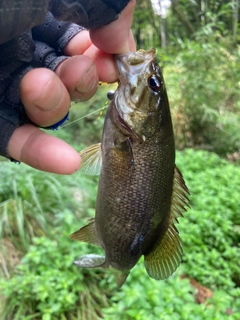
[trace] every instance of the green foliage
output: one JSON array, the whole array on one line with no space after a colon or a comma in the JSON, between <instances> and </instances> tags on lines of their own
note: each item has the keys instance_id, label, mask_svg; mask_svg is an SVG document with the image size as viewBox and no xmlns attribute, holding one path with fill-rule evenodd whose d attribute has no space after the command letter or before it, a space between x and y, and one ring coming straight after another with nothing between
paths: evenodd
<instances>
[{"instance_id":1,"label":"green foliage","mask_svg":"<svg viewBox=\"0 0 240 320\"><path fill-rule=\"evenodd\" d=\"M166 16L160 15L159 10L152 10L150 1L140 0L137 5L133 25L133 30L137 43L137 48L147 48L153 46L157 47L160 54L160 60L164 67L164 74L171 104L176 135L176 144L179 149L196 146L213 151L223 156L230 156L236 154L236 158L239 158L240 142L240 133L239 129L240 117L240 81L239 20L239 5L237 1L187 1L183 0L179 1L172 0ZM164 49L160 49L163 45L163 39L168 39L168 46ZM151 1L157 3L164 6L164 1Z\"/></svg>"},{"instance_id":2,"label":"green foliage","mask_svg":"<svg viewBox=\"0 0 240 320\"><path fill-rule=\"evenodd\" d=\"M14 276L10 279L4 280L0 280L0 288L6 299L6 306L0 319L18 320L16 319L41 319L45 320L52 319L96 319L97 315L101 315L101 308L107 305L107 301L103 291L98 288L98 282L101 277L97 272L85 272L76 268L72 263L75 258L78 251L77 243L69 240L66 234L61 235L59 234L52 240L45 237L34 238L33 243L17 268ZM85 254L86 250L83 245L81 254Z\"/></svg>"},{"instance_id":3,"label":"green foliage","mask_svg":"<svg viewBox=\"0 0 240 320\"><path fill-rule=\"evenodd\" d=\"M240 297L240 292L236 290L231 297L232 292L228 293L221 291L216 291L212 299L207 300L207 304L196 304L194 297L194 289L187 279L181 279L179 275L181 271L181 269L167 280L157 282L147 276L143 267L139 265L132 270L128 280L128 285L124 285L121 291L117 292L112 299L112 303L110 307L104 309L105 319L109 320L113 319L120 320L143 320L148 319L153 320L157 319L164 320L176 319L177 320L201 320L205 319L222 320L226 319L237 320L240 307L240 303L235 300ZM231 311L231 315L227 315L227 310Z\"/></svg>"},{"instance_id":4,"label":"green foliage","mask_svg":"<svg viewBox=\"0 0 240 320\"><path fill-rule=\"evenodd\" d=\"M159 20L159 17L155 15L150 1L142 0L138 0L138 2L134 14L134 22L132 27L134 38L136 42L138 49L143 48L149 48L155 46L159 46L160 44Z\"/></svg>"},{"instance_id":5,"label":"green foliage","mask_svg":"<svg viewBox=\"0 0 240 320\"><path fill-rule=\"evenodd\" d=\"M8 162L1 162L0 172L1 180L5 182L0 184L0 236L4 241L0 243L0 250L3 254L0 258L0 265L4 274L8 276L11 268L13 259L18 262L20 256L27 252L29 246L32 242L33 237L40 236L53 237L52 230L65 222L61 214L63 208L67 208L75 218L74 224L77 222L77 218L87 216L94 211L95 204L94 189L96 193L97 186L96 181L87 179L78 173L74 175L74 178L66 176L57 176L53 174L38 171L30 168L24 164L18 165ZM91 191L93 198L88 196ZM78 206L81 201L81 207Z\"/></svg>"},{"instance_id":6,"label":"green foliage","mask_svg":"<svg viewBox=\"0 0 240 320\"><path fill-rule=\"evenodd\" d=\"M239 274L240 264L240 220L239 211L240 203L239 168L223 160L213 153L188 149L177 153L177 164L183 173L191 193L191 210L185 213L178 226L183 243L184 253L183 262L175 274L166 281L155 281L148 276L144 268L143 259L134 267L122 288L117 290L113 270L106 271L99 269L88 270L80 269L71 264L74 259L86 253L99 251L95 247L73 241L68 238L69 234L85 224L86 217L93 217L96 192L96 181L78 174L71 176L56 176L30 169L23 165L17 166L11 163L2 162L1 177L7 183L1 185L0 197L3 204L7 202L7 197L17 195L19 201L29 203L24 209L23 221L24 235L28 232L26 225L31 210L37 203L31 192L34 187L41 209L42 219L49 228L43 229L33 227L35 233L27 239L29 247L20 249L24 256L16 269L10 267L7 273L3 271L0 286L1 301L5 301L3 311L0 307L0 318L4 320L31 319L67 319L74 320L78 319L89 320L102 318L128 320L160 319L189 320L193 319L238 320L240 305ZM201 284L213 290L213 297L202 304L196 304L195 299L196 290L190 283L188 278L183 279L182 274L195 279ZM14 237L20 239L19 230L14 217L8 210L10 228L2 219L2 242L4 246L6 240L14 242ZM33 215L28 223L35 225L38 215ZM46 190L48 178L52 183L52 187ZM19 239L18 249L24 244ZM30 176L32 183L27 184ZM19 187L13 189L14 183ZM7 260L8 251L4 256ZM50 191L55 187L55 193Z\"/></svg>"},{"instance_id":7,"label":"green foliage","mask_svg":"<svg viewBox=\"0 0 240 320\"><path fill-rule=\"evenodd\" d=\"M97 286L100 276L94 271L86 273L78 270L72 263L76 257L85 253L88 247L68 239L70 233L85 223L86 218L94 214L95 199L97 183L77 173L73 176L59 176L34 170L22 164L20 166L7 162L2 162L1 171L1 178L7 184L1 184L0 197L1 201L0 208L0 227L1 232L0 239L0 264L2 271L2 278L0 282L0 301L5 300L4 309L0 311L0 318L8 320L27 319L96 319L101 313L100 307L105 306L107 302L104 291L99 291ZM22 255L21 263L15 270L14 265L18 263ZM12 262L13 258L18 261Z\"/></svg>"},{"instance_id":8,"label":"green foliage","mask_svg":"<svg viewBox=\"0 0 240 320\"><path fill-rule=\"evenodd\" d=\"M188 186L191 191L191 207L193 208L184 214L184 219L181 219L179 228L184 248L184 269L186 273L211 289L221 289L230 290L240 283L239 273L240 267L240 217L239 213L240 203L240 187L239 182L240 172L240 168L223 160L216 155L205 151L195 151L190 149L182 152L178 153L177 162L180 168L183 172Z\"/></svg>"},{"instance_id":9,"label":"green foliage","mask_svg":"<svg viewBox=\"0 0 240 320\"><path fill-rule=\"evenodd\" d=\"M240 63L240 55L238 50L231 52L225 48L224 44L220 39L219 43L211 41L205 43L186 40L187 41L178 41L181 46L181 50L168 64L164 69L169 98L172 109L174 126L176 134L176 143L178 148L197 146L214 151L222 155L226 155L240 150L240 134L239 130L240 114L240 94L239 85Z\"/></svg>"}]
</instances>

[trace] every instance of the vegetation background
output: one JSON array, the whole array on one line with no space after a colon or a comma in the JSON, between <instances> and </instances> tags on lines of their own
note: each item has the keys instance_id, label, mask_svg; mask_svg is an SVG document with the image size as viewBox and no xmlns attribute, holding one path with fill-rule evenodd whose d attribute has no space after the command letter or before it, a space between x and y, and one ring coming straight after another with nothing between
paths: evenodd
<instances>
[{"instance_id":1,"label":"vegetation background","mask_svg":"<svg viewBox=\"0 0 240 320\"><path fill-rule=\"evenodd\" d=\"M177 163L185 178L191 193L191 208L180 220L179 228L184 248L183 262L175 274L166 281L155 281L147 276L141 259L122 288L117 289L113 273L107 270L80 270L71 264L75 258L87 252L97 252L95 247L68 239L68 235L84 224L87 219L94 216L97 179L84 176L79 172L71 176L59 176L33 170L23 164L19 166L2 159L0 169L0 320L34 319L52 320L63 319L74 320L78 319L165 320L200 320L204 319L219 320L240 320L240 125L240 64L239 1L185 0L160 1L138 0L133 25L133 31L138 48L156 47L159 61L163 69L169 97L175 130L177 153ZM104 114L92 113L104 106L107 92L113 87L102 85L97 95L86 103L72 105L72 111L68 125L52 133L62 138L80 150L84 147L100 140Z\"/></svg>"}]
</instances>

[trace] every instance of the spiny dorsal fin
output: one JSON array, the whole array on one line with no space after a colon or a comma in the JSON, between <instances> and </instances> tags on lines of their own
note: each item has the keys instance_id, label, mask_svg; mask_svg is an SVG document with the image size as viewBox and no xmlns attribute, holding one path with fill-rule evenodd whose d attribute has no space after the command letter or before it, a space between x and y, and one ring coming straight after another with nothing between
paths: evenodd
<instances>
[{"instance_id":1,"label":"spiny dorsal fin","mask_svg":"<svg viewBox=\"0 0 240 320\"><path fill-rule=\"evenodd\" d=\"M89 175L99 175L101 170L102 164L102 154L101 143L98 143L86 148L80 152L80 155L82 159L81 167L80 168L81 172L82 172Z\"/></svg>"},{"instance_id":2,"label":"spiny dorsal fin","mask_svg":"<svg viewBox=\"0 0 240 320\"><path fill-rule=\"evenodd\" d=\"M70 235L70 238L76 240L93 244L99 246L99 244L96 233L95 226L95 221L96 220L92 219L91 223L83 227L79 230L75 232Z\"/></svg>"},{"instance_id":3,"label":"spiny dorsal fin","mask_svg":"<svg viewBox=\"0 0 240 320\"><path fill-rule=\"evenodd\" d=\"M182 253L182 248L180 238L177 230L172 223L169 226L169 227L163 237L159 237L155 244L153 249L146 255L144 257L144 261L145 267L150 277L151 277L157 280L169 278L168 277L175 271L179 265L181 261Z\"/></svg>"},{"instance_id":4,"label":"spiny dorsal fin","mask_svg":"<svg viewBox=\"0 0 240 320\"><path fill-rule=\"evenodd\" d=\"M189 206L189 202L188 195L190 194L183 177L179 169L175 165L174 174L173 189L171 203L171 210L170 219L173 223L178 221L177 219L179 216L182 217L182 212L187 210L185 207L191 207Z\"/></svg>"},{"instance_id":5,"label":"spiny dorsal fin","mask_svg":"<svg viewBox=\"0 0 240 320\"><path fill-rule=\"evenodd\" d=\"M146 255L144 261L146 270L151 277L158 280L167 278L176 270L180 263L182 258L182 253L183 253L180 239L177 228L174 226L174 222L178 222L178 217L181 216L183 211L186 211L186 206L190 207L188 203L189 201L188 196L189 192L182 175L178 168L175 165L174 174L173 191L172 195L170 212L169 225L164 235L161 234L154 245L153 249Z\"/></svg>"}]
</instances>

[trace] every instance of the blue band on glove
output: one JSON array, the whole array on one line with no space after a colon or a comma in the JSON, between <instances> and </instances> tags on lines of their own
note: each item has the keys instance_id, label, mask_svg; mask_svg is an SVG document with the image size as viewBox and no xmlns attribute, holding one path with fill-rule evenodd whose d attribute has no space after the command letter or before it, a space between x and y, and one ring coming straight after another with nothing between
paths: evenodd
<instances>
[{"instance_id":1,"label":"blue band on glove","mask_svg":"<svg viewBox=\"0 0 240 320\"><path fill-rule=\"evenodd\" d=\"M69 120L69 111L64 118L55 124L52 125L46 128L45 126L44 129L55 130L56 130L67 120Z\"/></svg>"}]
</instances>

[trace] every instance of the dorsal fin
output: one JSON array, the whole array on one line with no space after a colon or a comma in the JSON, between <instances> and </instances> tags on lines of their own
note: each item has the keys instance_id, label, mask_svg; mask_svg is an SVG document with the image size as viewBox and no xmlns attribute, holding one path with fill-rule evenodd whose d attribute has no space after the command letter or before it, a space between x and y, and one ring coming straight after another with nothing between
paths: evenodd
<instances>
[{"instance_id":1,"label":"dorsal fin","mask_svg":"<svg viewBox=\"0 0 240 320\"><path fill-rule=\"evenodd\" d=\"M186 211L186 207L191 207L189 206L189 202L188 195L190 194L183 177L179 169L175 165L174 174L173 185L173 189L171 203L171 210L170 219L173 223L179 221L177 220L179 216L182 217L182 212Z\"/></svg>"},{"instance_id":2,"label":"dorsal fin","mask_svg":"<svg viewBox=\"0 0 240 320\"><path fill-rule=\"evenodd\" d=\"M91 222L87 225L83 227L77 231L71 234L70 237L72 239L80 241L85 242L99 246L99 242L97 238L95 227L95 219L91 219Z\"/></svg>"},{"instance_id":3,"label":"dorsal fin","mask_svg":"<svg viewBox=\"0 0 240 320\"><path fill-rule=\"evenodd\" d=\"M81 172L82 172L89 175L99 175L101 170L102 164L102 154L101 143L98 143L86 148L80 152L80 155L82 159L82 162L80 168Z\"/></svg>"},{"instance_id":4,"label":"dorsal fin","mask_svg":"<svg viewBox=\"0 0 240 320\"><path fill-rule=\"evenodd\" d=\"M182 211L186 211L185 206L189 206L187 201L189 201L187 196L189 193L188 189L185 184L184 180L180 171L175 166L174 175L173 191L172 196L169 223L168 227L164 234L160 234L157 240L152 249L149 253L145 255L144 259L145 267L149 275L153 278L158 280L167 278L176 270L180 263L182 258L182 253L183 253L180 239L177 228L174 226L174 222L178 222L178 217L182 215Z\"/></svg>"}]
</instances>

